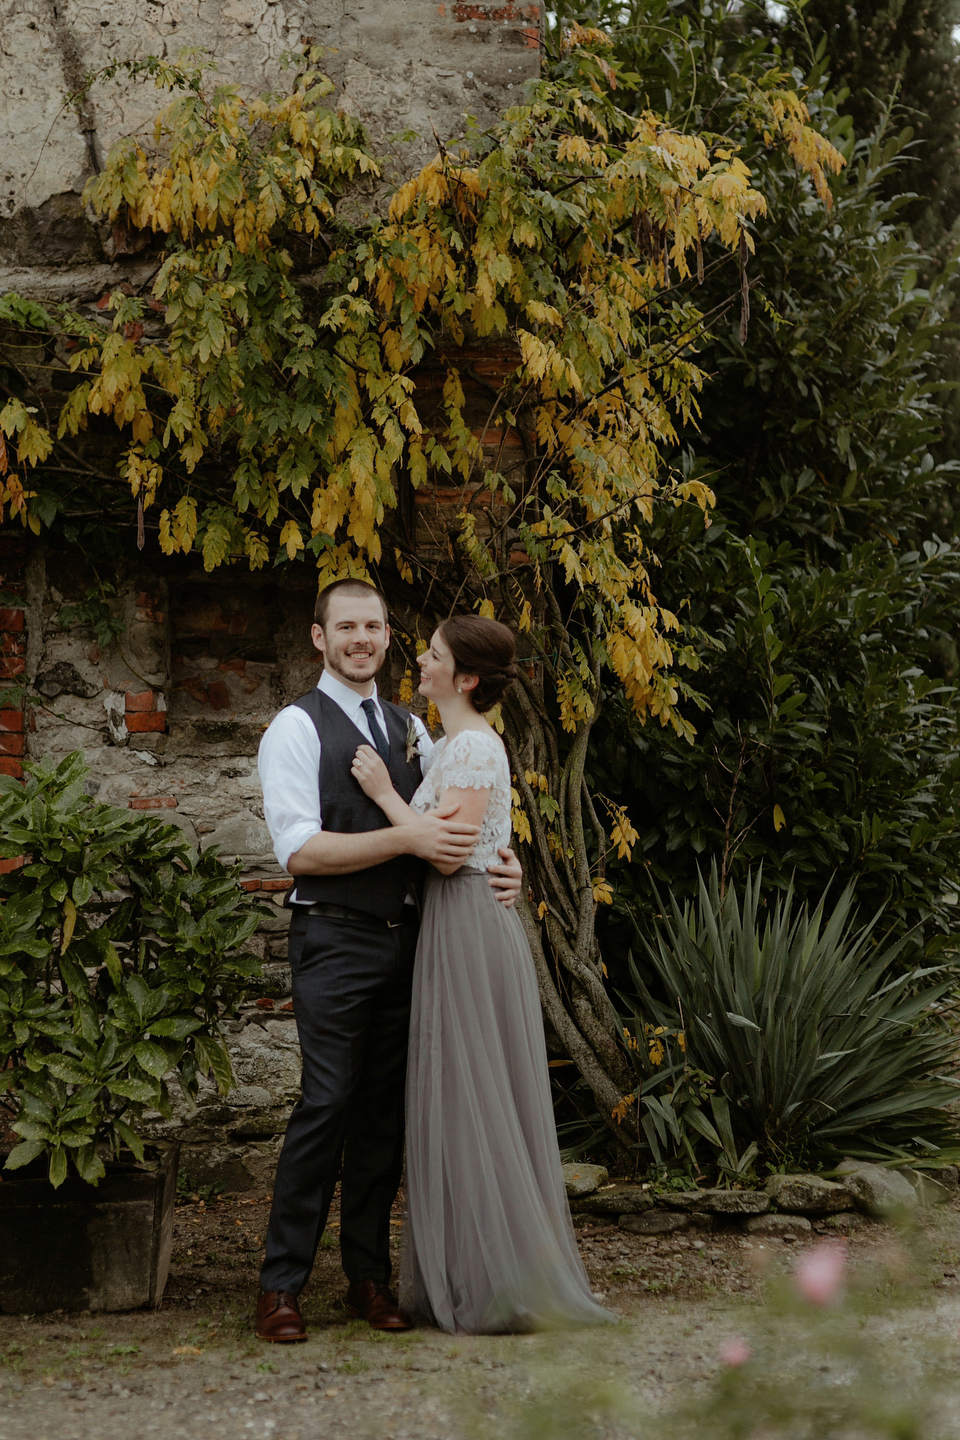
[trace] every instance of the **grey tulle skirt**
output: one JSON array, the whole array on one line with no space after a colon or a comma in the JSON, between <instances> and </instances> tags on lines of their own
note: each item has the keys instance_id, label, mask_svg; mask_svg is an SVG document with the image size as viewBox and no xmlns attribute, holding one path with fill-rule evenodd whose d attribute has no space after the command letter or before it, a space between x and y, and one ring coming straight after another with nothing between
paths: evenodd
<instances>
[{"instance_id":1,"label":"grey tulle skirt","mask_svg":"<svg viewBox=\"0 0 960 1440\"><path fill-rule=\"evenodd\" d=\"M518 915L497 901L484 873L462 870L447 878L432 872L427 881L414 980L407 1090L407 1210L401 1267L401 1303L420 1320L451 1333L498 1333L614 1320L592 1297L574 1238L562 1177L549 1085L542 1021L533 963Z\"/></svg>"}]
</instances>

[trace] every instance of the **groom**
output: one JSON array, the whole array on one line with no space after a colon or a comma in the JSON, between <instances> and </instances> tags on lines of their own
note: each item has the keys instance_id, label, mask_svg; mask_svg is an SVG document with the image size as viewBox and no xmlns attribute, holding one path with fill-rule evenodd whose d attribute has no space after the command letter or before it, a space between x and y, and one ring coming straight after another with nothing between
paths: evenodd
<instances>
[{"instance_id":1,"label":"groom","mask_svg":"<svg viewBox=\"0 0 960 1440\"><path fill-rule=\"evenodd\" d=\"M317 688L279 712L263 737L258 760L266 819L278 861L295 877L289 943L293 1000L302 1056L302 1094L290 1118L278 1165L256 1316L256 1335L264 1340L290 1344L307 1338L297 1298L310 1273L338 1176L341 1180L340 1256L349 1283L346 1310L381 1330L403 1330L410 1325L390 1289L390 1213L402 1173L405 1069L413 966L419 921L419 896L426 862L458 865L468 858L480 830L457 820L455 805L413 817L411 824L392 828L349 771L358 745L373 745L384 759L398 793L409 802L419 784L432 743L421 721L378 696L375 680L390 641L386 604L380 592L365 582L344 579L326 587L317 598L312 637L325 665ZM511 851L500 851L505 863L492 869L490 882L503 903L512 905L520 891L520 865Z\"/></svg>"}]
</instances>

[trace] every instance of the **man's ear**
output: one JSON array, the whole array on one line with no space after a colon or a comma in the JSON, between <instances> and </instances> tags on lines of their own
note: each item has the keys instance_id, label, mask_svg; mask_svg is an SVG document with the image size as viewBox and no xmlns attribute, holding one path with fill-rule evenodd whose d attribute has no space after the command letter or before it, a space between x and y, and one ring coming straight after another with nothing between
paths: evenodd
<instances>
[{"instance_id":1,"label":"man's ear","mask_svg":"<svg viewBox=\"0 0 960 1440\"><path fill-rule=\"evenodd\" d=\"M325 652L324 633L322 627L314 622L311 628L311 638L315 648L322 656Z\"/></svg>"},{"instance_id":2,"label":"man's ear","mask_svg":"<svg viewBox=\"0 0 960 1440\"><path fill-rule=\"evenodd\" d=\"M391 637L391 630L389 624L385 624L385 628L384 632L385 636L385 647L389 648Z\"/></svg>"}]
</instances>

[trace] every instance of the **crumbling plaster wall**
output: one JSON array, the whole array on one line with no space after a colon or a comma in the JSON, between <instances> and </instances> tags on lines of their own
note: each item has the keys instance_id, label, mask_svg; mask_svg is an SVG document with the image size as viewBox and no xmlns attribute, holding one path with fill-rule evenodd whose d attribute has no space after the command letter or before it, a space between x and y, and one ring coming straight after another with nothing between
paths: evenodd
<instances>
[{"instance_id":1,"label":"crumbling plaster wall","mask_svg":"<svg viewBox=\"0 0 960 1440\"><path fill-rule=\"evenodd\" d=\"M0 286L43 299L87 297L122 279L137 279L144 266L116 254L112 236L81 212L80 193L119 136L136 133L150 137L153 117L166 101L149 80L134 82L124 76L97 85L76 101L85 79L113 62L155 54L174 61L188 47L214 60L217 78L252 94L285 86L283 58L308 41L326 48L324 67L338 86L337 103L367 123L378 150L391 156L394 180L413 171L436 152L437 137L447 142L463 136L469 114L485 127L521 96L523 83L538 73L541 9L527 0L486 3L478 0L307 0L0 0ZM409 129L418 133L414 141L393 139Z\"/></svg>"}]
</instances>

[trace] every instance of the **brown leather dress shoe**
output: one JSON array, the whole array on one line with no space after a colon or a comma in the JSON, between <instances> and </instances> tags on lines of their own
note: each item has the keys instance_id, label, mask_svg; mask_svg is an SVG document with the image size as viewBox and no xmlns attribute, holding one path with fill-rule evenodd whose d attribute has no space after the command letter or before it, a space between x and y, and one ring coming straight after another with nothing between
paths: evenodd
<instances>
[{"instance_id":1,"label":"brown leather dress shoe","mask_svg":"<svg viewBox=\"0 0 960 1440\"><path fill-rule=\"evenodd\" d=\"M283 1291L261 1291L257 1303L255 1332L258 1339L278 1343L295 1343L304 1341L308 1338L296 1295Z\"/></svg>"},{"instance_id":2,"label":"brown leather dress shoe","mask_svg":"<svg viewBox=\"0 0 960 1440\"><path fill-rule=\"evenodd\" d=\"M389 1331L405 1331L413 1328L413 1322L400 1308L397 1300L385 1283L370 1280L364 1280L350 1283L346 1299L346 1311L351 1317L365 1320L374 1329Z\"/></svg>"}]
</instances>

